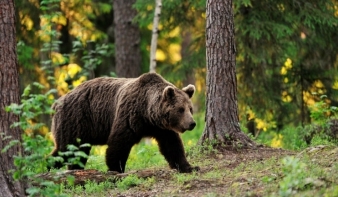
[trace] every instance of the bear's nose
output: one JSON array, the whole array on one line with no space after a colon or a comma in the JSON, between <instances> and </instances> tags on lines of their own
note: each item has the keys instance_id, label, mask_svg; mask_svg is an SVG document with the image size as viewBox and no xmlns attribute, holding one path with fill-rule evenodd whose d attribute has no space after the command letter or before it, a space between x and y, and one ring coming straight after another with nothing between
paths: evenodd
<instances>
[{"instance_id":1,"label":"bear's nose","mask_svg":"<svg viewBox=\"0 0 338 197\"><path fill-rule=\"evenodd\" d=\"M195 129L194 128L196 125L196 123L194 122L189 125L189 130Z\"/></svg>"}]
</instances>

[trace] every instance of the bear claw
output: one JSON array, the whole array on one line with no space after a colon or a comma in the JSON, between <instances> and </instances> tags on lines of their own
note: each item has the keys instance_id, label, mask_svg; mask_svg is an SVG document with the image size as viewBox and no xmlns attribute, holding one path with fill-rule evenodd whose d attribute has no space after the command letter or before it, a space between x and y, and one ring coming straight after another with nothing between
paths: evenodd
<instances>
[{"instance_id":1,"label":"bear claw","mask_svg":"<svg viewBox=\"0 0 338 197\"><path fill-rule=\"evenodd\" d=\"M195 167L188 167L185 169L178 169L178 172L183 173L190 173L195 171L199 171L201 169L197 166L193 166Z\"/></svg>"}]
</instances>

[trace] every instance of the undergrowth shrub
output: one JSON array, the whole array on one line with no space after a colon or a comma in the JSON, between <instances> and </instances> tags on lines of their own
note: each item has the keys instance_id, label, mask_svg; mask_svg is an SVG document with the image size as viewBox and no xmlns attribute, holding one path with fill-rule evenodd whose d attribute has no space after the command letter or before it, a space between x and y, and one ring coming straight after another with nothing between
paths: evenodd
<instances>
[{"instance_id":1,"label":"undergrowth shrub","mask_svg":"<svg viewBox=\"0 0 338 197\"><path fill-rule=\"evenodd\" d=\"M10 144L4 148L1 152L2 153L6 151L15 144L20 144L23 149L23 155L14 155L14 165L17 167L11 171L15 180L22 180L26 182L28 187L26 191L29 196L63 196L61 192L63 187L59 184L56 184L52 181L41 178L36 175L46 172L47 168L50 164L54 162L53 159L58 160L62 158L45 158L51 150L51 142L41 135L37 135L33 137L26 134L22 135L22 142L16 140L12 140Z\"/></svg>"},{"instance_id":2,"label":"undergrowth shrub","mask_svg":"<svg viewBox=\"0 0 338 197\"><path fill-rule=\"evenodd\" d=\"M326 95L322 95L320 101L316 102L314 105L310 106L310 116L313 122L309 125L306 125L304 128L299 130L300 134L301 134L300 138L304 140L308 145L329 144L338 144L338 108L334 106L331 106L325 102Z\"/></svg>"},{"instance_id":3,"label":"undergrowth shrub","mask_svg":"<svg viewBox=\"0 0 338 197\"><path fill-rule=\"evenodd\" d=\"M299 150L303 149L307 147L307 145L303 138L302 139L302 135L301 131L304 129L301 127L294 127L291 126L284 128L280 133L282 137L283 136L282 142L283 140L283 148L291 150Z\"/></svg>"},{"instance_id":4,"label":"undergrowth shrub","mask_svg":"<svg viewBox=\"0 0 338 197\"><path fill-rule=\"evenodd\" d=\"M297 158L293 157L287 157L282 160L282 165L283 165L282 169L283 177L279 184L279 195L282 197L286 197L294 195L297 191L303 189L305 185L305 181L304 181L307 175L306 168L306 164L302 162Z\"/></svg>"},{"instance_id":5,"label":"undergrowth shrub","mask_svg":"<svg viewBox=\"0 0 338 197\"><path fill-rule=\"evenodd\" d=\"M47 171L48 166L52 166L54 162L59 161L63 162L63 157L48 157L51 151L53 146L47 135L43 136L38 133L42 127L45 127L45 124L34 121L39 119L39 116L46 115L50 116L53 112L50 106L54 101L52 95L56 90L53 89L41 94L35 94L31 93L32 88L36 88L39 90L43 90L44 86L38 83L34 83L26 87L22 95L21 104L12 104L6 107L6 111L16 114L20 116L19 122L14 123L11 127L19 127L26 132L22 136L22 141L17 140L13 140L1 151L3 152L7 151L12 146L19 143L23 149L23 155L14 155L14 162L16 169L12 171L15 180L23 180L28 181L28 188L26 190L29 196L63 196L62 191L62 185L53 183L53 181L45 180L36 176ZM69 145L67 150L59 155L75 155L75 157L69 159L66 164L77 164L81 166L80 157L88 157L85 153L79 150L79 148L73 145ZM70 185L73 179L70 176L68 179ZM83 146L88 146L88 144L84 144Z\"/></svg>"}]
</instances>

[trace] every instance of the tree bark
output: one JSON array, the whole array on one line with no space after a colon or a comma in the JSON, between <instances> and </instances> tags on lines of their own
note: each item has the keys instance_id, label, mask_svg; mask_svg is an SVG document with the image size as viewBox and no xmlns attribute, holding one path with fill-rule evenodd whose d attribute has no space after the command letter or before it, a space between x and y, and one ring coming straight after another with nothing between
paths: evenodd
<instances>
[{"instance_id":1,"label":"tree bark","mask_svg":"<svg viewBox=\"0 0 338 197\"><path fill-rule=\"evenodd\" d=\"M207 139L214 140L229 145L250 146L254 146L254 142L241 131L239 122L237 100L237 86L235 66L236 51L234 33L234 21L232 7L232 0L207 0L206 20L206 34L207 68L207 79L206 83L207 87L206 112L206 126L199 143L204 143Z\"/></svg>"},{"instance_id":2,"label":"tree bark","mask_svg":"<svg viewBox=\"0 0 338 197\"><path fill-rule=\"evenodd\" d=\"M141 73L141 66L140 37L140 31L137 25L133 24L133 19L136 15L137 11L131 7L135 2L135 0L114 0L113 6L114 10L114 16L115 50L116 73L118 77L138 77Z\"/></svg>"},{"instance_id":3,"label":"tree bark","mask_svg":"<svg viewBox=\"0 0 338 197\"><path fill-rule=\"evenodd\" d=\"M19 121L19 117L11 113L7 113L4 108L12 103L20 103L18 64L17 60L16 47L15 13L14 6L14 0L1 0L0 3L0 131L1 135L0 146L0 150L7 146L11 140L21 140L21 132L20 128L10 128L12 123ZM19 145L15 145L5 152L0 154L0 196L12 197L17 196L24 196L24 188L22 183L13 179L12 174L8 171L15 169L14 162L14 155L18 155L22 153L21 147Z\"/></svg>"}]
</instances>

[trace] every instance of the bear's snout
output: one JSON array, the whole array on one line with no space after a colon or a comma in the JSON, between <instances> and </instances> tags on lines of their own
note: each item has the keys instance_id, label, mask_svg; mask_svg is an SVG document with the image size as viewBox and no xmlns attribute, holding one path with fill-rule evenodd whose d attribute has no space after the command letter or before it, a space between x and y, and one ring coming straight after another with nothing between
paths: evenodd
<instances>
[{"instance_id":1,"label":"bear's snout","mask_svg":"<svg viewBox=\"0 0 338 197\"><path fill-rule=\"evenodd\" d=\"M189 125L188 130L193 130L196 125L196 122L193 122Z\"/></svg>"}]
</instances>

